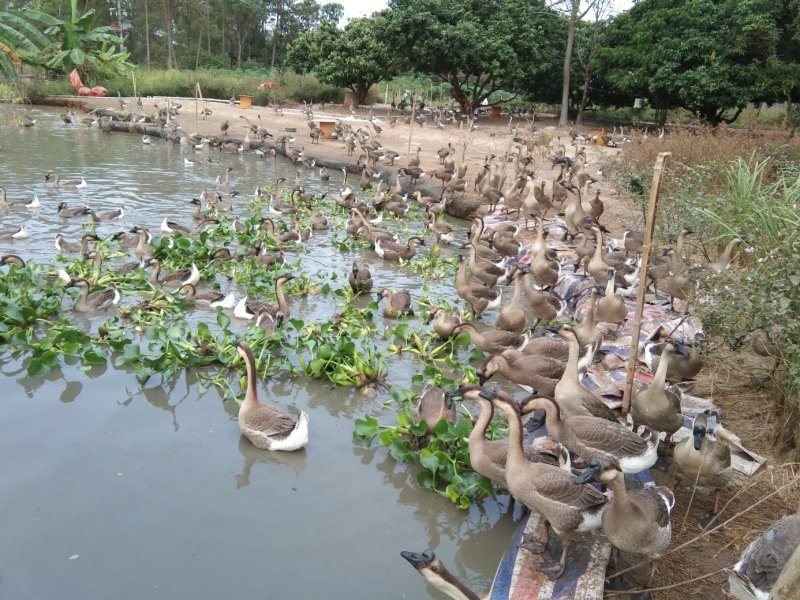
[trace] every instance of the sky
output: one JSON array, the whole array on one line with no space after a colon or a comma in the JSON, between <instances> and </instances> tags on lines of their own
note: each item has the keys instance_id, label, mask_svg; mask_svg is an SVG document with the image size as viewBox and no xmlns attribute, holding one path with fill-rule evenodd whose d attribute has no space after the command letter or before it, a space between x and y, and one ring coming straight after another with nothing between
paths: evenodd
<instances>
[{"instance_id":1,"label":"sky","mask_svg":"<svg viewBox=\"0 0 800 600\"><path fill-rule=\"evenodd\" d=\"M344 15L344 23L350 18L364 16L368 16L374 12L385 8L387 4L387 0L334 0L342 4L345 8ZM617 13L628 9L633 4L632 0L613 0L614 8L614 12Z\"/></svg>"}]
</instances>

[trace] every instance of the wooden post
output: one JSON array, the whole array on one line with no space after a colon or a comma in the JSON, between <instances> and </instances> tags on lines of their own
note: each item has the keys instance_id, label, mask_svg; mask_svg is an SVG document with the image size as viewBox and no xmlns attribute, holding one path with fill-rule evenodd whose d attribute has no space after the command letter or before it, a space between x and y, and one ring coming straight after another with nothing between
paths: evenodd
<instances>
[{"instance_id":1,"label":"wooden post","mask_svg":"<svg viewBox=\"0 0 800 600\"><path fill-rule=\"evenodd\" d=\"M416 103L413 93L412 96L412 111L410 123L409 134L407 149L407 156L409 160L411 158L410 151L412 136L413 125L415 121L415 115Z\"/></svg>"},{"instance_id":2,"label":"wooden post","mask_svg":"<svg viewBox=\"0 0 800 600\"><path fill-rule=\"evenodd\" d=\"M666 157L670 156L672 152L663 152L658 155L655 165L645 225L642 257L639 286L637 294L636 307L631 340L631 353L628 361L626 383L623 396L622 413L623 417L629 414L634 382L634 376L637 359L642 316L647 284L647 274L653 238L661 178Z\"/></svg>"}]
</instances>

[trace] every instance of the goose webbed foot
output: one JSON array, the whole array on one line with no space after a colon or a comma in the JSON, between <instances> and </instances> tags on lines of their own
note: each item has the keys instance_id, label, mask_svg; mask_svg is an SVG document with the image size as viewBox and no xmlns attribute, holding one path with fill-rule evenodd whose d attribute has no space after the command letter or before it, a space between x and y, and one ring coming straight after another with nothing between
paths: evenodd
<instances>
[{"instance_id":1,"label":"goose webbed foot","mask_svg":"<svg viewBox=\"0 0 800 600\"><path fill-rule=\"evenodd\" d=\"M718 515L712 512L706 515L699 517L697 522L703 530L710 530L718 527L720 523L718 519Z\"/></svg>"},{"instance_id":2,"label":"goose webbed foot","mask_svg":"<svg viewBox=\"0 0 800 600\"><path fill-rule=\"evenodd\" d=\"M552 581L557 580L564 573L565 567L565 562L546 561L537 566L537 570L543 573Z\"/></svg>"},{"instance_id":3,"label":"goose webbed foot","mask_svg":"<svg viewBox=\"0 0 800 600\"><path fill-rule=\"evenodd\" d=\"M663 472L667 472L668 466L665 456L659 455L656 461L653 466Z\"/></svg>"}]
</instances>

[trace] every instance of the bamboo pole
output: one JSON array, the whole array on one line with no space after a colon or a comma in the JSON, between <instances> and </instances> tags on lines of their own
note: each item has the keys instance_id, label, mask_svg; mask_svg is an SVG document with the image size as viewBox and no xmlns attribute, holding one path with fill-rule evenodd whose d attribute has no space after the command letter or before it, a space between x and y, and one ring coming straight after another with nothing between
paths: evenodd
<instances>
[{"instance_id":1,"label":"bamboo pole","mask_svg":"<svg viewBox=\"0 0 800 600\"><path fill-rule=\"evenodd\" d=\"M631 352L628 360L626 382L622 406L622 414L624 418L629 413L633 389L635 369L638 355L639 338L641 330L641 323L647 284L647 274L655 225L655 219L657 210L660 185L665 160L672 152L663 152L658 155L654 168L654 173L651 187L647 214L645 226L639 285L637 294L636 307L631 340Z\"/></svg>"},{"instance_id":2,"label":"bamboo pole","mask_svg":"<svg viewBox=\"0 0 800 600\"><path fill-rule=\"evenodd\" d=\"M409 160L411 158L410 151L412 136L413 125L415 121L415 115L416 103L413 93L412 96L412 110L409 130L409 134L407 148L407 156Z\"/></svg>"}]
</instances>

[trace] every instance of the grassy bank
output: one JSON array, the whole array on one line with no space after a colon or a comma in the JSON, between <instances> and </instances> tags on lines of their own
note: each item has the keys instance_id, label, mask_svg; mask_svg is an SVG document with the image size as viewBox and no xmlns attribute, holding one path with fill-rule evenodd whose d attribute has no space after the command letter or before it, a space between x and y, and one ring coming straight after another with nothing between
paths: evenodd
<instances>
[{"instance_id":1,"label":"grassy bank","mask_svg":"<svg viewBox=\"0 0 800 600\"><path fill-rule=\"evenodd\" d=\"M707 334L733 348L740 347L748 332L758 329L766 331L779 348L779 356L768 360L776 363L771 389L771 398L783 424L775 434L775 444L800 452L800 321L796 318L800 311L800 168L800 141L778 130L766 135L720 130L694 134L678 132L664 139L626 145L613 176L641 216L646 204L655 156L661 151L672 151L662 184L657 231L660 244L673 243L683 226L691 225L695 230L684 269L693 284L690 300L693 310L702 318ZM734 237L740 239L731 268L717 275L710 274L703 265L717 260L723 249Z\"/></svg>"}]
</instances>

